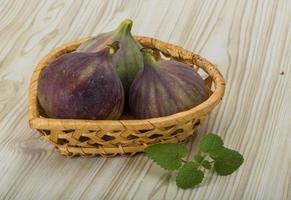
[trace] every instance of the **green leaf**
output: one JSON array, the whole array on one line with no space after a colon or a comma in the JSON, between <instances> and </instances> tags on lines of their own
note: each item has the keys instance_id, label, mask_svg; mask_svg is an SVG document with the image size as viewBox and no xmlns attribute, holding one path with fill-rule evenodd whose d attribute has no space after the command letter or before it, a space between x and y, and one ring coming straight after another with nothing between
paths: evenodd
<instances>
[{"instance_id":1,"label":"green leaf","mask_svg":"<svg viewBox=\"0 0 291 200\"><path fill-rule=\"evenodd\" d=\"M201 164L204 168L209 169L211 169L211 163L209 161L205 160L203 160Z\"/></svg>"},{"instance_id":2,"label":"green leaf","mask_svg":"<svg viewBox=\"0 0 291 200\"><path fill-rule=\"evenodd\" d=\"M198 184L201 183L204 177L204 173L200 170L198 170L195 163L193 162L188 162L182 166L178 172L176 179L176 183L178 187L184 188L184 189L193 187Z\"/></svg>"},{"instance_id":3,"label":"green leaf","mask_svg":"<svg viewBox=\"0 0 291 200\"><path fill-rule=\"evenodd\" d=\"M223 140L218 135L211 133L210 133L201 139L200 146L199 146L201 151L206 152L210 152L223 148Z\"/></svg>"},{"instance_id":4,"label":"green leaf","mask_svg":"<svg viewBox=\"0 0 291 200\"><path fill-rule=\"evenodd\" d=\"M188 150L183 146L179 144L166 143L164 144L157 144L147 147L145 150L146 155L148 156L161 167L167 170L176 170L180 168L182 164L181 158L186 156L188 152Z\"/></svg>"},{"instance_id":5,"label":"green leaf","mask_svg":"<svg viewBox=\"0 0 291 200\"><path fill-rule=\"evenodd\" d=\"M232 173L238 169L240 167L244 160L243 156L238 152L237 151L226 148L222 148L222 149L217 150L210 153L210 157L215 161L214 164L214 168L217 173L218 174L224 176L228 175Z\"/></svg>"},{"instance_id":6,"label":"green leaf","mask_svg":"<svg viewBox=\"0 0 291 200\"><path fill-rule=\"evenodd\" d=\"M198 154L194 156L194 160L198 163L201 163L203 161L204 157L199 154Z\"/></svg>"}]
</instances>

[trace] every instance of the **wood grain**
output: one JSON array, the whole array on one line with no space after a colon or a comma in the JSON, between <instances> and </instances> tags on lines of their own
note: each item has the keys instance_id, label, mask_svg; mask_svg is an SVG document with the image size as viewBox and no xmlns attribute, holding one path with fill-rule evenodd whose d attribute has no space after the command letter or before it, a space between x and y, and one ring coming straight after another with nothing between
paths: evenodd
<instances>
[{"instance_id":1,"label":"wood grain","mask_svg":"<svg viewBox=\"0 0 291 200\"><path fill-rule=\"evenodd\" d=\"M254 0L236 1L224 0L128 1L53 1L21 0L17 1L1 0L0 5L0 156L0 199L265 199L291 199L291 48L291 0ZM28 128L27 115L27 91L32 72L37 62L53 48L71 40L111 30L124 18L134 19L134 34L150 36L180 45L207 58L217 65L226 79L227 86L223 101L211 114L204 126L200 128L198 137L187 144L193 156L198 140L209 131L218 133L224 138L227 146L237 149L244 154L245 162L239 171L228 177L219 177L209 173L203 184L194 189L185 190L177 189L174 174L169 174L158 167L141 154L131 158L119 157L107 159L99 157L91 158L65 158L58 154L52 146L41 140L36 132Z\"/></svg>"}]
</instances>

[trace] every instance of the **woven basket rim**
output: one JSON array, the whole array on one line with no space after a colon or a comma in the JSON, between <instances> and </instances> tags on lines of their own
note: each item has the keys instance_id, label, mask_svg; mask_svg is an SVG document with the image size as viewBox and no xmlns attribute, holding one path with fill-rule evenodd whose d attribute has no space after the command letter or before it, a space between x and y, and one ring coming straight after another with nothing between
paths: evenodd
<instances>
[{"instance_id":1,"label":"woven basket rim","mask_svg":"<svg viewBox=\"0 0 291 200\"><path fill-rule=\"evenodd\" d=\"M122 130L128 128L132 128L132 129L144 127L144 129L149 129L159 125L164 126L173 125L180 121L191 120L193 117L208 113L219 103L223 96L225 88L225 82L223 77L217 68L209 61L197 54L193 53L178 46L161 41L153 38L141 36L135 36L136 39L143 44L151 48L154 48L160 51L164 54L167 54L174 58L182 60L186 60L191 63L196 65L204 70L211 78L215 84L215 88L213 93L207 100L195 107L189 110L158 118L123 120L93 120L71 119L59 119L47 118L40 116L38 109L37 94L37 88L38 80L41 70L50 62L58 56L75 49L82 43L91 38L89 37L67 43L55 49L40 60L33 73L30 84L29 93L29 124L31 128L42 129L49 129L52 127L60 127L70 129L75 129L81 126L84 128L90 129L99 128L107 130L114 130L118 129Z\"/></svg>"}]
</instances>

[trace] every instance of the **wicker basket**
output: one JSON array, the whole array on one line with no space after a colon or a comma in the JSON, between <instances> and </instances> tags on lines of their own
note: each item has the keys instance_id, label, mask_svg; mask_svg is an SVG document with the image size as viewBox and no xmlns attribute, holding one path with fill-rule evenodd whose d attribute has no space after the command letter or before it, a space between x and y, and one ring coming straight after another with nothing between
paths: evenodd
<instances>
[{"instance_id":1,"label":"wicker basket","mask_svg":"<svg viewBox=\"0 0 291 200\"><path fill-rule=\"evenodd\" d=\"M164 117L141 120L132 120L128 119L114 120L92 120L58 119L47 118L43 116L37 100L37 91L38 79L41 71L52 61L62 54L70 52L76 49L80 44L88 39L88 38L71 42L60 47L54 50L42 59L38 64L33 74L30 85L29 104L29 121L30 127L36 129L42 134L45 139L54 144L61 154L68 156L74 156L78 155L87 156L101 155L104 156L127 155L132 155L138 152L142 152L147 145L158 143L165 143L167 142L176 143L184 141L192 135L197 127L202 123L207 115L220 101L224 93L225 83L223 77L213 64L198 55L188 51L180 47L148 37L136 36L136 39L145 46L153 49L157 57L162 56L181 61L190 65L196 70L202 69L209 76L205 79L205 83L209 90L210 97L205 102L189 110Z\"/></svg>"}]
</instances>

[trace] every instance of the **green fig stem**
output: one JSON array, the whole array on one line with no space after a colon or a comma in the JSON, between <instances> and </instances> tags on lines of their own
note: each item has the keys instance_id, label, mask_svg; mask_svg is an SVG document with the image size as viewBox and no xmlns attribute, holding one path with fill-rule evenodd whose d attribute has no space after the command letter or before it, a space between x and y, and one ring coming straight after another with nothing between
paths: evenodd
<instances>
[{"instance_id":1,"label":"green fig stem","mask_svg":"<svg viewBox=\"0 0 291 200\"><path fill-rule=\"evenodd\" d=\"M115 53L116 53L116 52L119 48L119 42L118 41L114 41L113 43L107 45L109 48L109 54L112 55Z\"/></svg>"},{"instance_id":2,"label":"green fig stem","mask_svg":"<svg viewBox=\"0 0 291 200\"><path fill-rule=\"evenodd\" d=\"M133 21L129 19L125 19L118 27L116 30L116 32L119 32L130 33L132 27Z\"/></svg>"},{"instance_id":3,"label":"green fig stem","mask_svg":"<svg viewBox=\"0 0 291 200\"><path fill-rule=\"evenodd\" d=\"M145 47L139 50L142 52L144 59L145 60L151 63L155 63L157 62L153 54L153 50L149 48L145 48Z\"/></svg>"}]
</instances>

